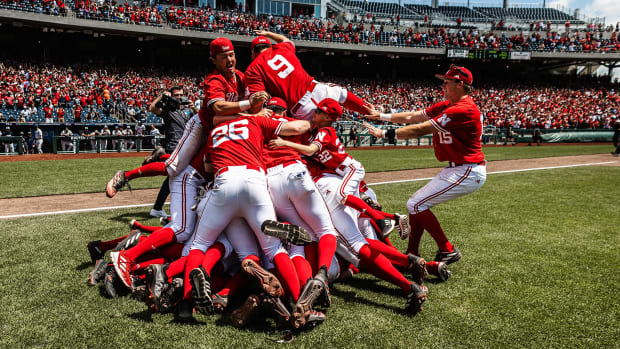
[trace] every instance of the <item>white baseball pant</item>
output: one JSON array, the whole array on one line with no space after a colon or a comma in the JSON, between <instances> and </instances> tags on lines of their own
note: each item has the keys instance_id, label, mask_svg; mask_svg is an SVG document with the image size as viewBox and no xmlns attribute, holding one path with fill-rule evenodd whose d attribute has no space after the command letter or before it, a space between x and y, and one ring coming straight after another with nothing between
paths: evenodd
<instances>
[{"instance_id":1,"label":"white baseball pant","mask_svg":"<svg viewBox=\"0 0 620 349\"><path fill-rule=\"evenodd\" d=\"M197 210L201 218L196 226L194 238L191 249L198 249L204 252L209 248L233 218L238 217L244 218L254 233L267 259L272 262L274 256L279 253L287 253L278 238L265 235L261 230L262 223L267 220L276 220L276 213L268 190L266 178L263 171L249 169L245 166L229 166L219 170L214 181L212 189L200 203Z\"/></svg>"},{"instance_id":2,"label":"white baseball pant","mask_svg":"<svg viewBox=\"0 0 620 349\"><path fill-rule=\"evenodd\" d=\"M305 120L311 120L313 117L313 112L317 109L318 103L327 98L330 98L335 100L342 104L346 101L348 92L345 88L337 85L318 82L316 82L314 89L305 93L295 106L292 107L290 111L293 118Z\"/></svg>"},{"instance_id":3,"label":"white baseball pant","mask_svg":"<svg viewBox=\"0 0 620 349\"><path fill-rule=\"evenodd\" d=\"M344 203L348 195L359 196L359 186L365 175L365 170L362 164L353 158L346 158L335 171L339 175L341 176L341 182L337 189L337 194L339 198L340 202Z\"/></svg>"},{"instance_id":4,"label":"white baseball pant","mask_svg":"<svg viewBox=\"0 0 620 349\"><path fill-rule=\"evenodd\" d=\"M486 165L466 164L461 166L451 167L446 167L428 183L411 196L407 203L407 207L410 214L416 214L428 209L436 205L476 191L483 185L486 180Z\"/></svg>"},{"instance_id":5,"label":"white baseball pant","mask_svg":"<svg viewBox=\"0 0 620 349\"><path fill-rule=\"evenodd\" d=\"M302 227L312 233L313 237L313 241L317 241L325 234L337 236L330 214L324 199L310 176L308 170L304 164L299 161L291 163L278 165L267 169L267 178L269 189L276 211L278 217L282 220Z\"/></svg>"},{"instance_id":6,"label":"white baseball pant","mask_svg":"<svg viewBox=\"0 0 620 349\"><path fill-rule=\"evenodd\" d=\"M181 173L186 168L202 146L206 143L207 137L203 131L203 126L198 115L194 115L186 124L183 135L179 141L175 149L169 158L165 162L166 167L169 177L174 177Z\"/></svg>"},{"instance_id":7,"label":"white baseball pant","mask_svg":"<svg viewBox=\"0 0 620 349\"><path fill-rule=\"evenodd\" d=\"M171 228L173 229L177 242L181 243L187 241L193 234L197 218L196 213L190 209L195 204L195 198L199 193L204 184L204 178L189 164L178 176L171 178L169 183L170 195Z\"/></svg>"}]
</instances>

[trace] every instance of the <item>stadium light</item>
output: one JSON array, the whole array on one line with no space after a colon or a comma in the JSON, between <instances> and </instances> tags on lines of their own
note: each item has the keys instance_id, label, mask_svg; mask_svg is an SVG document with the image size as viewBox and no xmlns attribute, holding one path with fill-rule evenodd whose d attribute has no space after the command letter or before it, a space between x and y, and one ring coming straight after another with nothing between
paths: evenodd
<instances>
[{"instance_id":1,"label":"stadium light","mask_svg":"<svg viewBox=\"0 0 620 349\"><path fill-rule=\"evenodd\" d=\"M99 35L96 31L94 34L93 32L93 37L96 38L100 37L99 36Z\"/></svg>"},{"instance_id":2,"label":"stadium light","mask_svg":"<svg viewBox=\"0 0 620 349\"><path fill-rule=\"evenodd\" d=\"M47 27L43 27L42 30L44 32L48 32L48 28Z\"/></svg>"},{"instance_id":3,"label":"stadium light","mask_svg":"<svg viewBox=\"0 0 620 349\"><path fill-rule=\"evenodd\" d=\"M330 54L329 50L328 52L327 50L325 53L326 56L329 56Z\"/></svg>"},{"instance_id":4,"label":"stadium light","mask_svg":"<svg viewBox=\"0 0 620 349\"><path fill-rule=\"evenodd\" d=\"M184 47L186 43L183 39L181 42L182 47L183 45Z\"/></svg>"}]
</instances>

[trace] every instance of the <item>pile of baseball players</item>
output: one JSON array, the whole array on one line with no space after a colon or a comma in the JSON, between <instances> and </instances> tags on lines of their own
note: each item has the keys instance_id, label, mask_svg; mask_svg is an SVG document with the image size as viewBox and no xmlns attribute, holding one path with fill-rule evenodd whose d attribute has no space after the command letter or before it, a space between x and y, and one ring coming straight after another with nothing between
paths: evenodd
<instances>
[{"instance_id":1,"label":"pile of baseball players","mask_svg":"<svg viewBox=\"0 0 620 349\"><path fill-rule=\"evenodd\" d=\"M243 327L257 317L272 317L277 325L296 329L315 326L326 319L324 312L331 304L329 284L364 270L399 287L406 299L405 312L414 315L421 311L429 290L422 284L428 273L446 281L451 274L446 266L461 259L461 252L448 241L430 207L476 190L483 184L486 176L484 156L480 151L481 122L480 113L467 93L472 81L471 71L453 65L448 73L441 75L446 100L423 111L385 115L342 87L315 81L303 68L295 54L295 45L284 36L259 30L251 45L252 62L244 73L237 70L233 44L227 38L217 38L210 43L211 59L217 68L205 78L205 101L199 113L187 122L184 133L171 155L157 149L145 159L143 166L129 171L117 171L106 187L106 195L111 198L132 179L148 176L169 176L171 217L162 219L164 227L145 226L133 219L130 234L108 241L92 241L87 246L95 267L89 276L89 286L103 281L106 292L112 297L130 292L156 312L174 312L177 322L194 322L194 311L209 315L219 312L229 312L234 326ZM375 137L410 138L420 134L434 134L436 153L439 161L450 161L450 165L408 200L409 215L383 212L375 194L363 182L365 171L362 165L346 153L331 125L342 116L343 106L374 119L417 124L387 131L364 124ZM439 250L434 261L427 262L419 256L418 247L424 229L428 231L438 244ZM396 229L402 239L410 238L407 253L402 253L391 244L388 235ZM104 261L104 255L109 249L111 262Z\"/></svg>"}]
</instances>

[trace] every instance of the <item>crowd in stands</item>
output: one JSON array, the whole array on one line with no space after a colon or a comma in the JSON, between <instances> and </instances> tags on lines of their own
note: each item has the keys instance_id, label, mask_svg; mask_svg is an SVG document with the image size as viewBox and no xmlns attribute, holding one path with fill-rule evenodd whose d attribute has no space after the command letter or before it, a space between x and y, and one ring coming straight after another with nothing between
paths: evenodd
<instances>
[{"instance_id":1,"label":"crowd in stands","mask_svg":"<svg viewBox=\"0 0 620 349\"><path fill-rule=\"evenodd\" d=\"M552 30L550 21L531 21L529 31L521 31L517 34L509 34L503 20L492 21L492 29L483 31L471 26L462 27L460 22L455 26L433 26L427 16L421 26L390 26L389 30L382 24L376 24L368 19L373 18L368 14L341 26L332 19L320 19L307 16L290 16L254 15L237 9L231 10L215 10L209 7L201 8L186 8L177 6L147 5L146 1L138 5L134 2L76 0L68 3L78 18L112 21L122 23L156 26L165 26L182 29L244 35L252 35L255 30L267 30L285 35L295 40L303 40L373 45L384 45L426 48L462 48L540 51L581 52L620 52L620 42L617 34L620 30L620 24L616 24L614 31L606 35L603 26L590 25L587 31L570 31L570 21L567 22L567 30ZM36 6L44 13L65 13L65 5L62 0L0 0L0 4L5 3L26 3L30 6Z\"/></svg>"},{"instance_id":2,"label":"crowd in stands","mask_svg":"<svg viewBox=\"0 0 620 349\"><path fill-rule=\"evenodd\" d=\"M149 105L162 89L174 85L184 85L190 100L198 109L202 100L202 80L206 72L198 72L192 75L148 69L141 70L114 68L101 69L97 67L84 65L64 66L3 62L0 66L0 122L106 123L143 121L150 123L159 121L147 111ZM555 88L562 83L549 82L545 85L533 83L517 85L498 82L494 84L482 83L474 87L472 94L483 113L485 125L503 127L507 119L516 128L572 129L577 128L611 128L619 114L620 98L618 90L591 82L581 83L579 88ZM442 98L438 83L434 81L415 82L395 81L376 81L327 78L331 82L339 83L371 103L395 111L420 109ZM359 120L362 115L352 115L352 119ZM32 115L44 117L35 120Z\"/></svg>"}]
</instances>

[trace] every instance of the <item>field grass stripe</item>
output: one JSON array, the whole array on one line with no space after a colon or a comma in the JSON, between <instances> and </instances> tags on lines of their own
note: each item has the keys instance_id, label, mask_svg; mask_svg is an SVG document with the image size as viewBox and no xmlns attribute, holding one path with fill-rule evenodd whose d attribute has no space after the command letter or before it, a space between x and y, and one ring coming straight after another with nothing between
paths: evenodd
<instances>
[{"instance_id":1,"label":"field grass stripe","mask_svg":"<svg viewBox=\"0 0 620 349\"><path fill-rule=\"evenodd\" d=\"M131 208L152 206L152 203L148 203L146 204L138 204L118 206L111 206L91 208L71 210L57 211L42 212L25 214L12 215L4 216L0 216L0 219L4 219L19 218L40 216L51 215L65 214L72 213L78 213L89 212L110 210L115 209L122 209ZM165 204L170 204L170 202L166 202Z\"/></svg>"}]
</instances>

